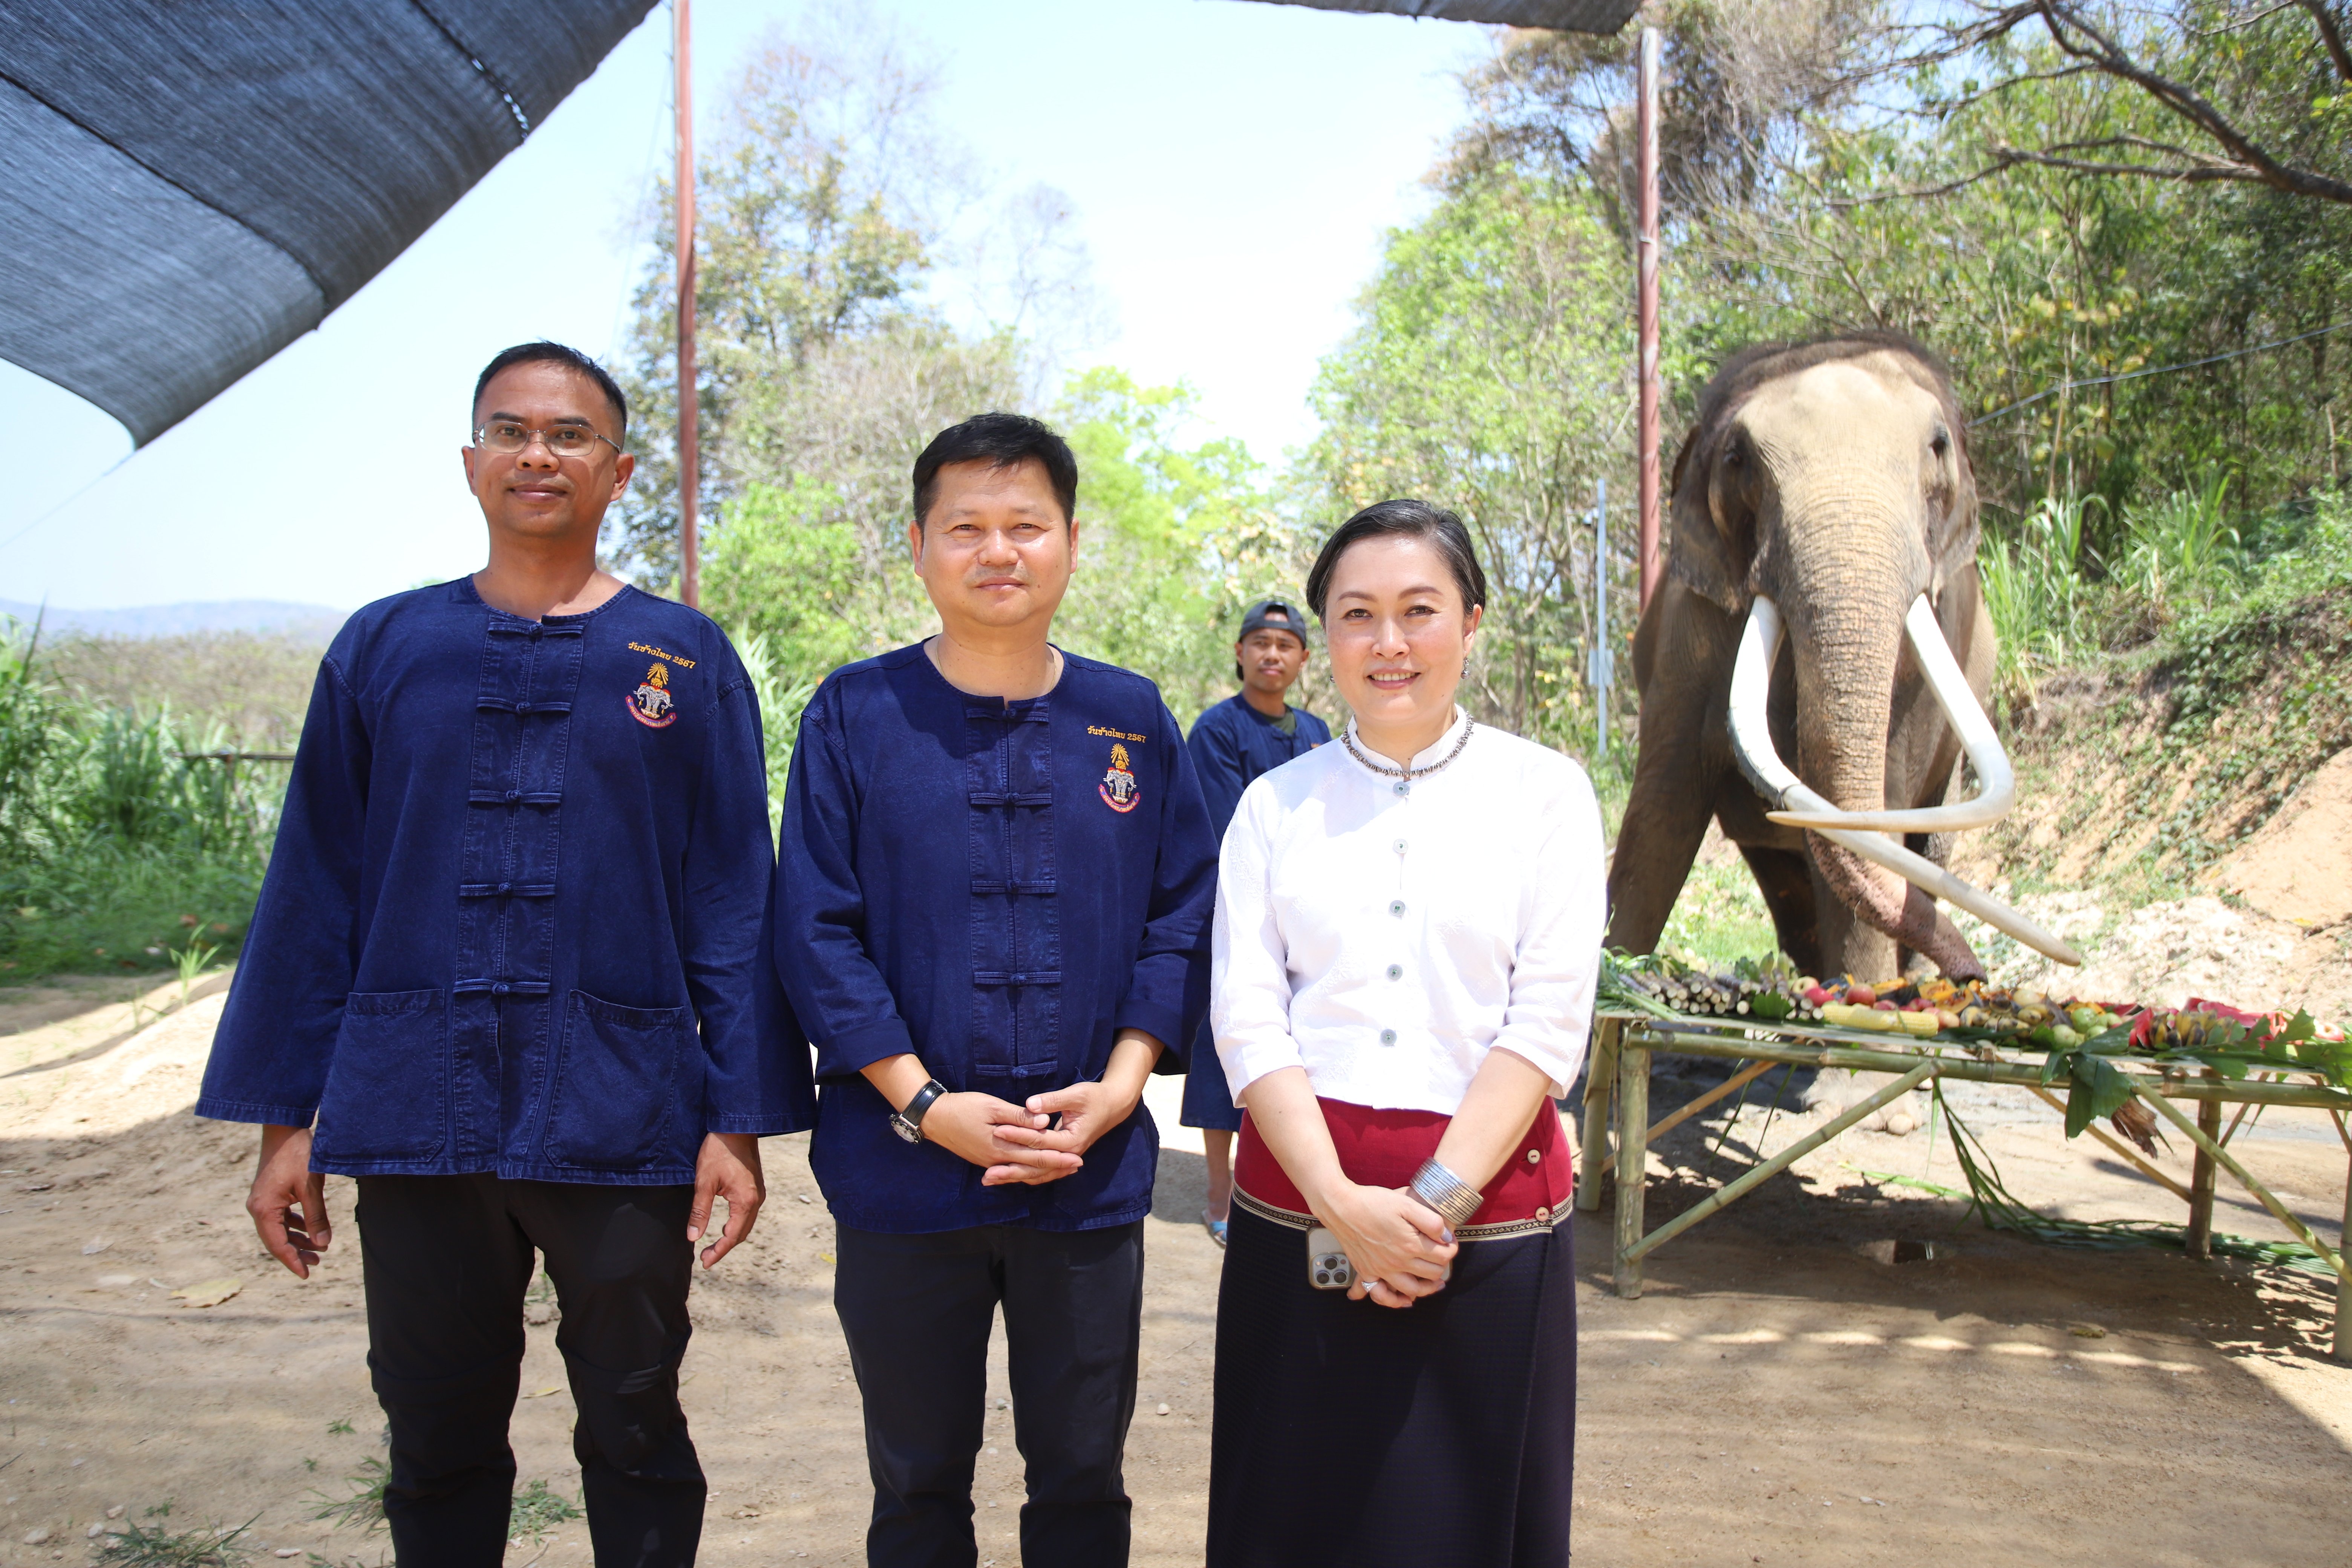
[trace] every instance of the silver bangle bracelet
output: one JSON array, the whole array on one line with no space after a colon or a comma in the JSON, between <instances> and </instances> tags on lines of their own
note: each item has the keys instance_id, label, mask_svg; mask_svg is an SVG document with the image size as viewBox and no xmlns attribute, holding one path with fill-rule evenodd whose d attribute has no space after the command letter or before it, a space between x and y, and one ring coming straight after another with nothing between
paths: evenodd
<instances>
[{"instance_id":1,"label":"silver bangle bracelet","mask_svg":"<svg viewBox=\"0 0 2352 1568\"><path fill-rule=\"evenodd\" d=\"M1466 1225L1485 1202L1483 1193L1472 1188L1434 1159L1425 1161L1413 1176L1410 1188L1413 1195L1454 1226Z\"/></svg>"}]
</instances>

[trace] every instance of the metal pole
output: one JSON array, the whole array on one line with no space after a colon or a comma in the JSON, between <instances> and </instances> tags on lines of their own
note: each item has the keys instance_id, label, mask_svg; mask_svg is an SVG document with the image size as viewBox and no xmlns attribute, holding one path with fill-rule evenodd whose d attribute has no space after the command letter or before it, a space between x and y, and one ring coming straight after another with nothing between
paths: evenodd
<instances>
[{"instance_id":1,"label":"metal pole","mask_svg":"<svg viewBox=\"0 0 2352 1568\"><path fill-rule=\"evenodd\" d=\"M1595 597L1594 633L1590 675L1596 700L1596 759L1605 762L1608 752L1609 729L1608 694L1613 674L1613 651L1609 644L1607 615L1607 483L1604 477L1598 481L1596 507L1596 539L1594 557Z\"/></svg>"},{"instance_id":2,"label":"metal pole","mask_svg":"<svg viewBox=\"0 0 2352 1568\"><path fill-rule=\"evenodd\" d=\"M1657 112L1660 36L1655 28L1644 28L1639 44L1639 199L1637 247L1639 506L1639 603L1645 611L1654 594L1659 572L1660 478L1659 437L1659 151Z\"/></svg>"},{"instance_id":3,"label":"metal pole","mask_svg":"<svg viewBox=\"0 0 2352 1568\"><path fill-rule=\"evenodd\" d=\"M698 386L696 355L695 185L690 73L690 0L673 0L677 168L676 184L677 285L677 444L679 513L679 598L688 607L698 607Z\"/></svg>"}]
</instances>

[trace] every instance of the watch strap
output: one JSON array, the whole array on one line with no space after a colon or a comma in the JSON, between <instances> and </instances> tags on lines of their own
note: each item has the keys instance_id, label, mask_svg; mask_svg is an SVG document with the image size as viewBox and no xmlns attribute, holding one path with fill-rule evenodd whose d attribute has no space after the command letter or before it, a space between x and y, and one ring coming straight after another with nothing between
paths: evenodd
<instances>
[{"instance_id":1,"label":"watch strap","mask_svg":"<svg viewBox=\"0 0 2352 1568\"><path fill-rule=\"evenodd\" d=\"M931 1105L949 1091L934 1079L926 1083L897 1115L907 1126L919 1133L922 1121Z\"/></svg>"}]
</instances>

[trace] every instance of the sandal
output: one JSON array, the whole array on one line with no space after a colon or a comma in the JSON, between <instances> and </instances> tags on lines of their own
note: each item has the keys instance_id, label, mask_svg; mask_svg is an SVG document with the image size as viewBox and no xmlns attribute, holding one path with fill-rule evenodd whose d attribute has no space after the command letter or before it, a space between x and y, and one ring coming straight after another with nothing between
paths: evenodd
<instances>
[{"instance_id":1,"label":"sandal","mask_svg":"<svg viewBox=\"0 0 2352 1568\"><path fill-rule=\"evenodd\" d=\"M1213 1217L1205 1208L1201 1218L1212 1241L1221 1248L1227 1246L1229 1221Z\"/></svg>"}]
</instances>

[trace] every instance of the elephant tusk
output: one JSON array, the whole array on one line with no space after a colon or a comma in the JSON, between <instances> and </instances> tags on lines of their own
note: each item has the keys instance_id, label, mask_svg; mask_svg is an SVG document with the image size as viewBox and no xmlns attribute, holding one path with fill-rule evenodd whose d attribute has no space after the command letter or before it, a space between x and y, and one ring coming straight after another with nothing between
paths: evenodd
<instances>
[{"instance_id":1,"label":"elephant tusk","mask_svg":"<svg viewBox=\"0 0 2352 1568\"><path fill-rule=\"evenodd\" d=\"M1744 626L1730 688L1727 719L1735 752L1746 775L1772 805L1810 816L1842 817L1832 804L1802 783L1776 752L1767 721L1769 683L1781 637L1781 622L1776 605L1759 595ZM1874 832L1825 826L1810 830L1893 872L1929 894L1972 913L2018 941L2063 964L2082 965L2084 957L2060 937L1940 867Z\"/></svg>"},{"instance_id":2,"label":"elephant tusk","mask_svg":"<svg viewBox=\"0 0 2352 1568\"><path fill-rule=\"evenodd\" d=\"M1926 834L1958 831L1992 825L2014 808L2016 794L2013 770L1990 722L1957 663L1925 594L1916 598L1906 618L1906 628L1928 686L1958 736L1980 783L1979 794L1972 800L1931 807L1845 813L1788 811L1768 814L1773 822L1805 828L1840 828Z\"/></svg>"}]
</instances>

